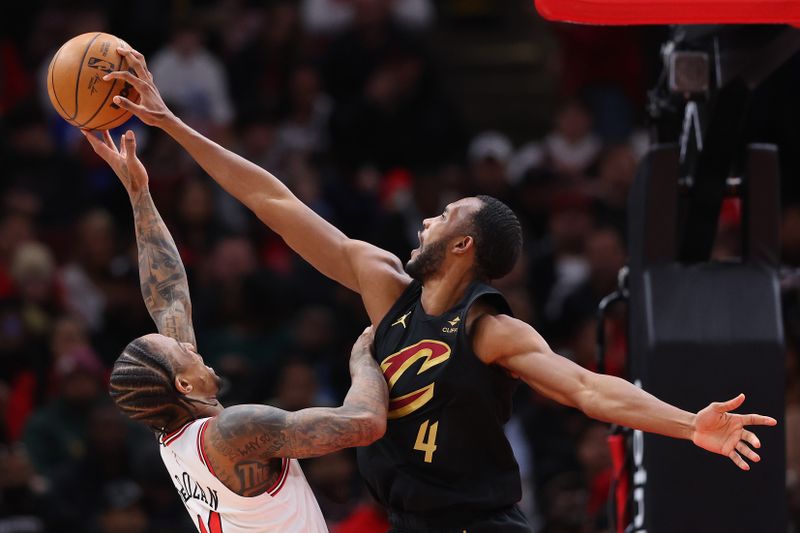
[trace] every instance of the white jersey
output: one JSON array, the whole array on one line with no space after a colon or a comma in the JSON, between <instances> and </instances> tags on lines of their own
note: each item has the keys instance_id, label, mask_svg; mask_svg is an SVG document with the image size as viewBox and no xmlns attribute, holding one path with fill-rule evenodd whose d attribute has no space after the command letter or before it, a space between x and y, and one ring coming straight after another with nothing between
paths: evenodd
<instances>
[{"instance_id":1,"label":"white jersey","mask_svg":"<svg viewBox=\"0 0 800 533\"><path fill-rule=\"evenodd\" d=\"M213 468L207 459L203 444L203 436L210 418L193 420L178 430L159 439L161 457L192 520L200 533L327 533L327 527L317 502L296 459L283 459L281 473L276 482L261 494L253 497L243 497L231 491L220 482L214 474ZM254 465L250 470L241 474L254 478L266 474Z\"/></svg>"}]
</instances>

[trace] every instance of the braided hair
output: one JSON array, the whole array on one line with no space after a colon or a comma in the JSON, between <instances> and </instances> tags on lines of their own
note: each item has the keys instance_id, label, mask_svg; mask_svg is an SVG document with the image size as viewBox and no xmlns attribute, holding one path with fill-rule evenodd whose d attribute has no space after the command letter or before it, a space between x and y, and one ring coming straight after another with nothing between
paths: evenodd
<instances>
[{"instance_id":1,"label":"braided hair","mask_svg":"<svg viewBox=\"0 0 800 533\"><path fill-rule=\"evenodd\" d=\"M140 337L129 343L115 362L110 379L110 395L120 410L132 419L142 422L158 433L165 433L179 421L188 417L193 419L196 415L190 403L174 386L175 370L170 360L162 353L153 349L149 342Z\"/></svg>"}]
</instances>

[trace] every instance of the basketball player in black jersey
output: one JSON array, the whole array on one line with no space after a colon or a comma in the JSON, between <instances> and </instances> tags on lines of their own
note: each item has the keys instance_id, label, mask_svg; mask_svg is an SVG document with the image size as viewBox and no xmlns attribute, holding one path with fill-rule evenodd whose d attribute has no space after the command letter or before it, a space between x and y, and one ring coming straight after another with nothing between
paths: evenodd
<instances>
[{"instance_id":1,"label":"basketball player in black jersey","mask_svg":"<svg viewBox=\"0 0 800 533\"><path fill-rule=\"evenodd\" d=\"M512 388L518 377L542 394L597 419L694 442L698 446L730 458L741 470L751 468L745 459L757 462L759 441L746 425L774 425L777 421L766 416L731 414L745 400L743 395L722 403L713 403L697 413L686 412L661 401L623 379L593 373L554 353L532 326L513 318L503 297L487 283L508 273L521 251L521 231L515 215L502 203L490 197L465 198L449 204L440 216L424 220L417 247L405 267L397 257L365 242L351 240L299 201L280 181L268 172L207 139L180 121L164 104L140 53L120 49L136 73L114 72L108 78L129 81L142 96L139 104L115 96L115 102L149 124L167 131L226 190L241 201L320 272L360 294L372 322L376 326L375 355L390 389L390 401L386 436L359 451L359 466L373 495L388 508L394 531L456 531L483 532L526 531L530 529L515 504L521 496L518 468L502 429L510 414Z\"/></svg>"}]
</instances>

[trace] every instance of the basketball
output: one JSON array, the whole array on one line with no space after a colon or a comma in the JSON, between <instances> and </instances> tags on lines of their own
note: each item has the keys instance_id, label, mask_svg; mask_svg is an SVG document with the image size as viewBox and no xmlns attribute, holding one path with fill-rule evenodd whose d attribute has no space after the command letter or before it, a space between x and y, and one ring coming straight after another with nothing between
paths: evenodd
<instances>
[{"instance_id":1,"label":"basketball","mask_svg":"<svg viewBox=\"0 0 800 533\"><path fill-rule=\"evenodd\" d=\"M126 59L115 50L119 47L130 48L122 39L106 33L98 32L80 34L66 42L55 54L48 68L47 83L48 93L53 106L60 115L71 124L81 128L93 130L106 130L114 128L124 123L130 118L131 114L113 102L113 97L120 94L134 102L138 102L140 96L130 84L122 80L103 81L103 76L113 71L126 70L128 67Z\"/></svg>"}]
</instances>

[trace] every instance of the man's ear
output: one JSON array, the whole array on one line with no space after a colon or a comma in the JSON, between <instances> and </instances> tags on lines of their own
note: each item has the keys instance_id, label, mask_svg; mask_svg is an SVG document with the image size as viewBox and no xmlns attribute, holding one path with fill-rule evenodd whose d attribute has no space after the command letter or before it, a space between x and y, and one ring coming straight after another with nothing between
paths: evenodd
<instances>
[{"instance_id":1,"label":"man's ear","mask_svg":"<svg viewBox=\"0 0 800 533\"><path fill-rule=\"evenodd\" d=\"M177 375L174 380L174 384L177 390L181 393L185 395L190 394L194 388L189 381L184 377L180 375Z\"/></svg>"},{"instance_id":2,"label":"man's ear","mask_svg":"<svg viewBox=\"0 0 800 533\"><path fill-rule=\"evenodd\" d=\"M472 236L466 235L459 238L455 242L452 247L453 253L460 255L465 253L471 249L474 245L474 240Z\"/></svg>"}]
</instances>

